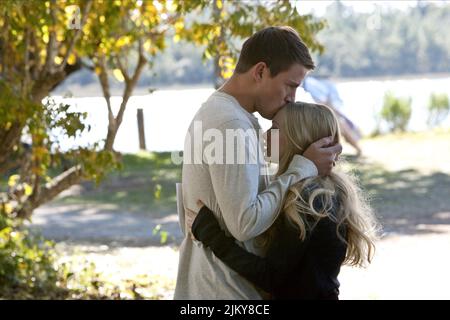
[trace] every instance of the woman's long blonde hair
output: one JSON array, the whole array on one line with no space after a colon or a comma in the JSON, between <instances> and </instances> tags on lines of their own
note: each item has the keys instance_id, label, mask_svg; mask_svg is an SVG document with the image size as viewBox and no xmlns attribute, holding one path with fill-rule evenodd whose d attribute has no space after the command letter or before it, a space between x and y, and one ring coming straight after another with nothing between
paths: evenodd
<instances>
[{"instance_id":1,"label":"woman's long blonde hair","mask_svg":"<svg viewBox=\"0 0 450 320\"><path fill-rule=\"evenodd\" d=\"M379 226L374 214L357 182L356 178L335 168L330 175L324 177L319 176L306 179L292 186L288 191L283 208L283 212L291 223L298 228L302 241L306 238L307 232L313 228L321 218L328 217L337 223L336 231L339 238L347 244L347 252L344 264L364 266L365 262L371 262L375 248L375 241L378 236ZM340 131L338 121L333 111L325 105L298 102L287 104L284 108L284 131L286 138L285 151L280 160L277 176L283 174L287 169L294 155L301 154L314 142L324 137L333 136L335 144L340 141ZM318 213L313 206L315 199L320 199L323 204L322 210ZM338 203L335 216L330 215L332 207L336 205L333 201ZM340 234L341 226L345 226L346 235ZM267 240L270 242L272 230L267 231Z\"/></svg>"}]
</instances>

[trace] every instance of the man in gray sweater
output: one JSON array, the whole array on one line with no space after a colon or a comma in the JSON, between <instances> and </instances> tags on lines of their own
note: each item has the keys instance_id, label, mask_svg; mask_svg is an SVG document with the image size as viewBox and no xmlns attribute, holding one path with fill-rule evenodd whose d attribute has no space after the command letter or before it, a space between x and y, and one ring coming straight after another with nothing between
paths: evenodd
<instances>
[{"instance_id":1,"label":"man in gray sweater","mask_svg":"<svg viewBox=\"0 0 450 320\"><path fill-rule=\"evenodd\" d=\"M287 190L293 184L305 178L330 172L336 156L343 150L340 145L329 146L330 140L322 139L312 145L301 155L296 155L286 173L270 182L258 133L261 129L256 118L252 113L257 112L266 119L272 119L285 103L295 100L295 93L306 75L314 66L309 51L295 30L289 27L269 27L258 32L244 42L234 74L222 87L212 94L195 115L186 135L183 158L182 181L183 210L180 210L180 225L185 235L181 245L177 280L174 299L262 299L265 294L228 267L198 241L192 239L184 214L198 209L196 201L200 200L214 212L224 230L235 238L248 251L263 256L264 252L254 243L254 238L266 231L277 218Z\"/></svg>"}]
</instances>

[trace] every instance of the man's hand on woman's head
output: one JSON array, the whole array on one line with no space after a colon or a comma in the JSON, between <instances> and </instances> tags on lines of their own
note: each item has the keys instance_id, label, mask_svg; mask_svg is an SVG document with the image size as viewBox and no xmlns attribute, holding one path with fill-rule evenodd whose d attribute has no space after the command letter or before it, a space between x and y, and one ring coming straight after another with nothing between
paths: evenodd
<instances>
[{"instance_id":1,"label":"man's hand on woman's head","mask_svg":"<svg viewBox=\"0 0 450 320\"><path fill-rule=\"evenodd\" d=\"M303 156L312 161L316 166L318 170L319 175L324 176L328 175L332 170L338 158L342 151L342 145L339 143L333 145L333 137L327 137L319 140L311 144L308 148L303 154Z\"/></svg>"}]
</instances>

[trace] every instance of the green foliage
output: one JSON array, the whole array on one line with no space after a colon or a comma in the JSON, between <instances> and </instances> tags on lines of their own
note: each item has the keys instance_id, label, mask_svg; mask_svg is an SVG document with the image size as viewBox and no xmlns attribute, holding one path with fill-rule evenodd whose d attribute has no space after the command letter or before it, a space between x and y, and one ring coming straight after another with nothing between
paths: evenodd
<instances>
[{"instance_id":1,"label":"green foliage","mask_svg":"<svg viewBox=\"0 0 450 320\"><path fill-rule=\"evenodd\" d=\"M46 240L41 236L33 234L17 225L16 222L0 214L0 299L144 299L151 299L158 298L158 294L154 292L156 287L164 285L159 279L127 279L121 282L114 281L105 277L97 271L96 266L84 258L75 256L69 259L61 259L60 255L56 249L54 243Z\"/></svg>"},{"instance_id":2,"label":"green foliage","mask_svg":"<svg viewBox=\"0 0 450 320\"><path fill-rule=\"evenodd\" d=\"M14 122L18 122L23 125L33 114L34 108L38 107L37 105L24 98L17 94L11 86L5 81L0 78L0 91L1 95L0 104L0 128L8 130Z\"/></svg>"},{"instance_id":3,"label":"green foliage","mask_svg":"<svg viewBox=\"0 0 450 320\"><path fill-rule=\"evenodd\" d=\"M74 153L70 154L70 158L77 159L80 164L82 165L85 178L92 180L98 185L105 177L108 173L115 169L121 169L121 163L112 151L104 150L93 150L89 148L78 148ZM95 146L99 146L96 143Z\"/></svg>"},{"instance_id":4,"label":"green foliage","mask_svg":"<svg viewBox=\"0 0 450 320\"><path fill-rule=\"evenodd\" d=\"M201 45L205 48L202 56L204 60L214 59L216 76L226 79L230 77L234 69L240 48L239 42L250 36L255 32L265 27L277 25L288 25L296 29L309 48L313 51L323 52L324 48L316 39L317 33L324 28L326 24L324 20L315 18L311 15L300 15L296 12L293 2L285 0L275 1L255 1L249 2L216 0L210 1L194 1L190 2L179 0L180 10L187 10L205 18L194 20L190 23L186 20L175 25L175 41L182 39Z\"/></svg>"},{"instance_id":5,"label":"green foliage","mask_svg":"<svg viewBox=\"0 0 450 320\"><path fill-rule=\"evenodd\" d=\"M159 223L152 231L152 235L156 235L159 234L160 236L160 242L161 244L165 244L167 242L169 235L171 239L173 241L175 241L175 240L174 236L170 235L171 234L167 231L162 229L162 227Z\"/></svg>"},{"instance_id":6,"label":"green foliage","mask_svg":"<svg viewBox=\"0 0 450 320\"><path fill-rule=\"evenodd\" d=\"M37 187L42 187L53 178L49 173L49 169L64 162L71 165L81 164L85 168L84 176L99 182L109 170L115 169L119 165L111 152L97 150L98 143L90 148L78 148L64 153L60 151L60 140L64 137L76 138L84 132L91 129L84 124L87 114L83 113L70 111L70 106L63 103L57 103L50 97L45 99L44 104L36 104L29 102L20 103L8 109L0 109L0 127L9 127L12 122L23 121L23 134L31 138L32 144L22 157L11 156L6 160L12 163L16 163L18 169L11 172L15 178L14 183L9 183L7 190L9 199L1 198L2 202L8 203L8 214L17 213L35 192ZM17 153L25 146L18 144L15 149ZM11 176L5 174L3 177L11 181ZM9 88L1 87L7 93ZM30 191L25 193L21 192L22 189Z\"/></svg>"},{"instance_id":7,"label":"green foliage","mask_svg":"<svg viewBox=\"0 0 450 320\"><path fill-rule=\"evenodd\" d=\"M46 241L40 237L31 235L26 231L18 229L12 220L0 213L0 298L20 297L25 298L44 296L50 291L57 291L56 283L58 278L58 272L54 267L55 257L53 249L53 243Z\"/></svg>"},{"instance_id":8,"label":"green foliage","mask_svg":"<svg viewBox=\"0 0 450 320\"><path fill-rule=\"evenodd\" d=\"M398 98L394 96L391 92L386 93L384 99L384 103L381 112L381 117L387 124L390 131L406 131L407 126L410 119L412 110L411 107L411 99Z\"/></svg>"},{"instance_id":9,"label":"green foliage","mask_svg":"<svg viewBox=\"0 0 450 320\"><path fill-rule=\"evenodd\" d=\"M438 94L435 93L431 94L428 106L428 110L429 114L427 122L428 122L429 126L433 127L438 125L444 121L448 115L450 110L450 105L448 96L446 93Z\"/></svg>"}]
</instances>

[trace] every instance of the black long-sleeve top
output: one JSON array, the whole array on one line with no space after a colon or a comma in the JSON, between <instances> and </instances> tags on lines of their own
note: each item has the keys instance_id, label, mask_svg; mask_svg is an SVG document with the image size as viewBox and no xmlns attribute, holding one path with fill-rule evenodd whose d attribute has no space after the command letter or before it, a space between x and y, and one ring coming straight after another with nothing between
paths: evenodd
<instances>
[{"instance_id":1,"label":"black long-sleeve top","mask_svg":"<svg viewBox=\"0 0 450 320\"><path fill-rule=\"evenodd\" d=\"M299 232L287 219L282 213L275 223L277 230L274 237L268 247L265 258L250 253L238 245L233 237L228 237L220 227L214 215L205 205L199 212L192 226L193 235L206 246L210 248L214 254L232 269L254 284L272 295L273 299L328 299L337 300L339 293L339 282L337 278L346 254L347 246L337 235L336 228L336 223L329 218L321 218L312 230L307 230L306 238L302 241L299 237ZM320 210L321 202L315 200L314 205L316 210ZM346 238L346 229L342 225L339 232ZM335 214L336 208L332 208L331 216Z\"/></svg>"}]
</instances>

